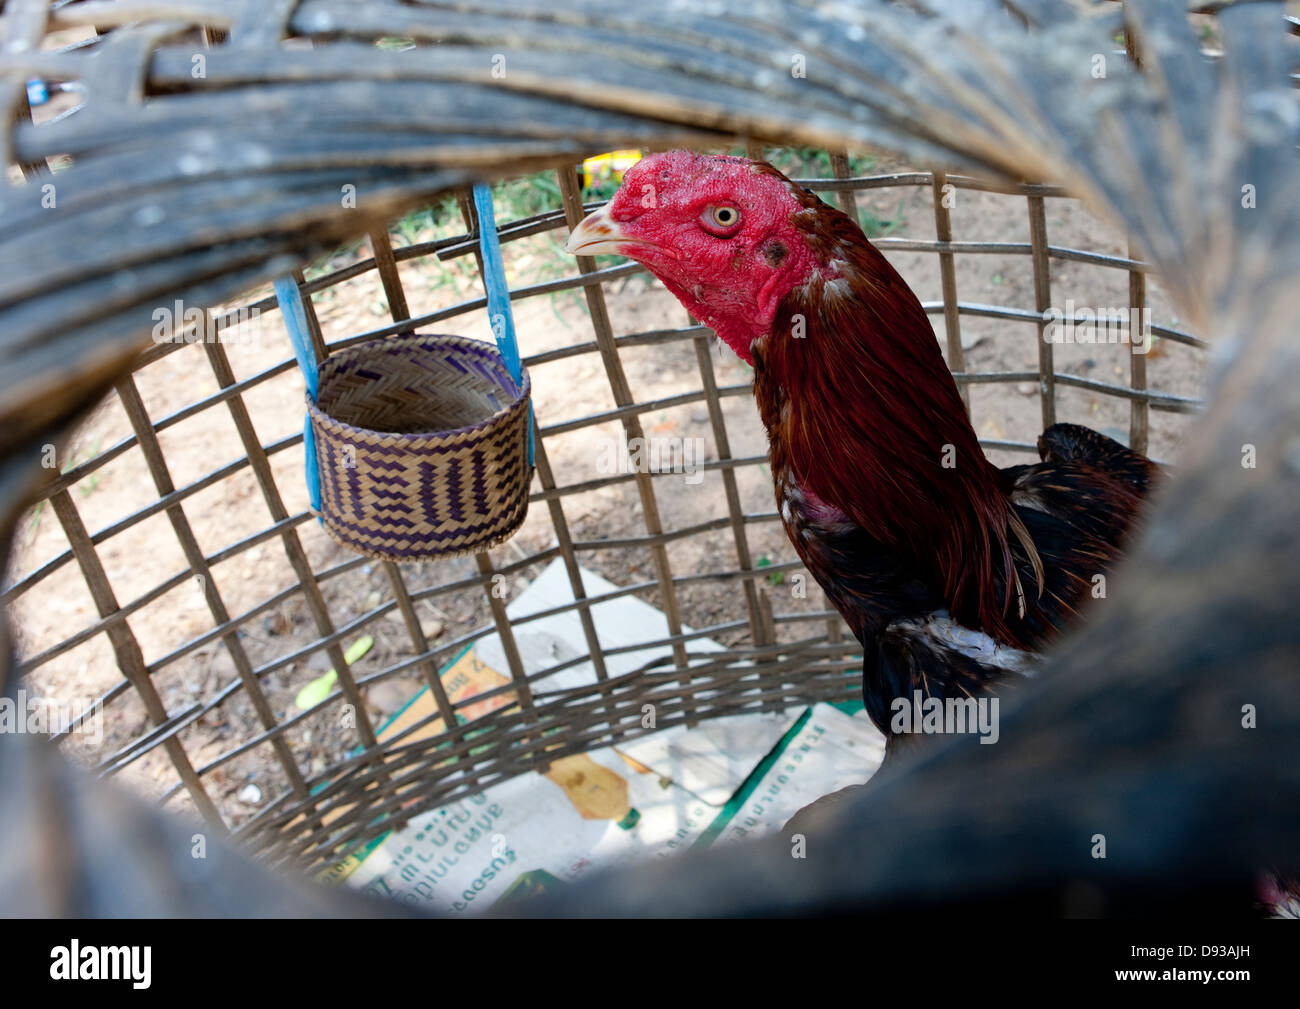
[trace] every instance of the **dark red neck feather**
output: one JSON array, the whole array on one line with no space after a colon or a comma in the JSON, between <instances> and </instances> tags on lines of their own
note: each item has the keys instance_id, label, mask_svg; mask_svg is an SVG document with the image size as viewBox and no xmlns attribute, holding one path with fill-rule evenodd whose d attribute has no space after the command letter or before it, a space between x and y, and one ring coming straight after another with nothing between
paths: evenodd
<instances>
[{"instance_id":1,"label":"dark red neck feather","mask_svg":"<svg viewBox=\"0 0 1300 1009\"><path fill-rule=\"evenodd\" d=\"M998 470L985 458L925 311L905 282L849 218L810 196L795 220L824 269L786 295L760 351L755 390L771 442L774 471L786 466L802 486L841 510L876 539L911 556L942 590L953 617L1008 644L1020 645L1009 615L1017 612L1019 585L1010 544L1015 537L1028 545L1028 535L1003 491Z\"/></svg>"}]
</instances>

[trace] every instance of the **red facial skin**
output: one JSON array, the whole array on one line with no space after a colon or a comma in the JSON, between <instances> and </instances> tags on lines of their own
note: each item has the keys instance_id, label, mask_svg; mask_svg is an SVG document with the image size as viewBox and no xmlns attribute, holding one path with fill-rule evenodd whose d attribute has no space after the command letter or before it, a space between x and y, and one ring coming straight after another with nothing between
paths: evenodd
<instances>
[{"instance_id":1,"label":"red facial skin","mask_svg":"<svg viewBox=\"0 0 1300 1009\"><path fill-rule=\"evenodd\" d=\"M610 216L622 227L627 245L618 251L645 264L696 318L710 327L745 361L752 364L751 342L768 332L782 298L795 286L819 270L813 254L791 220L802 208L784 178L759 170L746 159L702 156L682 150L648 156L626 171L622 185L609 205ZM739 210L740 222L733 230L712 226L705 216L709 208L727 206Z\"/></svg>"}]
</instances>

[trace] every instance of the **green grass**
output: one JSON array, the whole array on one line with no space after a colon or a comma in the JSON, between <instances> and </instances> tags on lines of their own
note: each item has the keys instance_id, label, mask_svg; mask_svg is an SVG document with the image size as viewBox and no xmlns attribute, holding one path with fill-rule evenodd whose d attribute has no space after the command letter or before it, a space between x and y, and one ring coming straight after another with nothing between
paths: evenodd
<instances>
[{"instance_id":1,"label":"green grass","mask_svg":"<svg viewBox=\"0 0 1300 1009\"><path fill-rule=\"evenodd\" d=\"M830 154L820 148L764 148L764 157L775 167L788 176L799 178L819 177L824 178L833 177ZM853 177L867 175L875 170L877 162L874 157L863 155L849 155L849 172ZM744 156L745 148L733 148L729 153Z\"/></svg>"},{"instance_id":2,"label":"green grass","mask_svg":"<svg viewBox=\"0 0 1300 1009\"><path fill-rule=\"evenodd\" d=\"M887 218L883 218L869 208L859 209L858 216L860 226L867 238L876 238L886 236L904 227L907 219L904 210L904 203L900 201L895 213Z\"/></svg>"},{"instance_id":3,"label":"green grass","mask_svg":"<svg viewBox=\"0 0 1300 1009\"><path fill-rule=\"evenodd\" d=\"M563 239L556 231L517 240L503 246L503 255L513 286L538 284L563 277L572 271L572 258L563 251ZM552 170L493 184L494 211L499 225L559 209L562 203L559 185ZM465 234L465 225L457 200L450 196L429 207L414 210L389 226L390 237L398 248ZM435 268L426 285L430 292L449 290L456 300L473 297L479 285L475 256L468 255L444 261L431 256L425 261ZM311 265L306 274L310 280L337 267L330 264L357 254L362 246L361 241L339 249ZM552 310L559 321L568 326L559 308L560 302L572 300L585 314L587 305L581 291L565 291L548 295ZM582 190L583 202L605 201L617 190L617 183L604 180ZM596 266L603 267L623 261L619 256L599 256Z\"/></svg>"},{"instance_id":4,"label":"green grass","mask_svg":"<svg viewBox=\"0 0 1300 1009\"><path fill-rule=\"evenodd\" d=\"M828 178L834 175L829 152L811 148L769 148L764 151L766 159L785 174L794 178ZM893 215L885 217L868 208L858 210L858 224L869 239L886 236L904 227L907 219L904 210L904 204L901 200ZM849 174L854 177L868 176L877 169L877 158L865 155L849 155ZM820 197L836 206L831 193L822 193ZM728 153L744 155L744 148L736 148Z\"/></svg>"},{"instance_id":5,"label":"green grass","mask_svg":"<svg viewBox=\"0 0 1300 1009\"><path fill-rule=\"evenodd\" d=\"M784 572L770 572L766 577L767 582L774 586L778 586L782 584L784 580ZM756 560L756 567L760 569L771 566L773 562L767 554L763 554Z\"/></svg>"},{"instance_id":6,"label":"green grass","mask_svg":"<svg viewBox=\"0 0 1300 1009\"><path fill-rule=\"evenodd\" d=\"M82 461L87 461L98 456L103 436L96 436L84 457L78 449L74 449L60 468L60 474L66 474ZM99 483L99 473L92 473L76 485L79 495L83 498L88 498L97 490ZM44 500L34 506L28 528L28 536L34 535L39 526L45 504Z\"/></svg>"},{"instance_id":7,"label":"green grass","mask_svg":"<svg viewBox=\"0 0 1300 1009\"><path fill-rule=\"evenodd\" d=\"M502 247L512 286L525 286L558 279L572 272L573 260L563 250L563 233L559 230L517 240ZM496 183L491 187L498 225L558 209L561 204L559 186L553 171L549 170ZM412 211L388 226L395 247L405 247L464 234L465 226L457 200L449 195L435 204ZM432 255L423 261L430 270L425 289L430 293L449 292L456 301L471 298L481 291L474 255L467 255L443 262ZM793 177L829 177L833 175L828 152L811 148L766 148L763 154L780 170ZM357 239L338 248L309 265L303 272L308 280L315 280L369 253L365 239ZM867 208L859 211L859 223L867 237L883 237L906 225L901 202L896 213L887 217ZM549 298L556 319L565 322L559 306L570 301L587 315L586 299L580 290L552 293ZM614 180L597 180L581 192L584 203L608 200L619 187ZM870 174L876 167L876 159L869 156L849 156L849 171L854 176ZM409 47L411 39L389 38L378 41L379 48L398 50ZM597 256L596 265L601 268L624 262L621 256ZM336 293L331 287L319 295L328 302ZM744 155L743 146L728 153Z\"/></svg>"}]
</instances>

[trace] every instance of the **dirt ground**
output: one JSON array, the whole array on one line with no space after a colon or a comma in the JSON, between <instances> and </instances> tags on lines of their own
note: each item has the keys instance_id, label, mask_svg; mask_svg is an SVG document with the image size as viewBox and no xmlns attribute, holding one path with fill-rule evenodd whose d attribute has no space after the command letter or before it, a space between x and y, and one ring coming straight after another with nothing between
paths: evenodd
<instances>
[{"instance_id":1,"label":"dirt ground","mask_svg":"<svg viewBox=\"0 0 1300 1009\"><path fill-rule=\"evenodd\" d=\"M187 567L167 517L161 513L101 542L98 550L120 604L135 600ZM15 601L11 609L24 657L38 654L93 622L97 614L75 563L68 563ZM209 556L268 527L271 515L247 466L186 499L183 510ZM244 456L227 408L217 405L159 433L174 485L182 487ZM533 403L543 427L615 407L598 354L533 367ZM75 486L72 497L92 535L158 499L140 453L132 449ZM36 668L29 678L28 691L64 701L89 703L123 681L104 634ZM128 618L150 664L214 626L198 586L186 581ZM222 764L203 780L223 813L236 824L288 787L270 746L264 743ZM278 540L271 539L213 567L215 579L232 615L246 612L296 581ZM191 345L136 373L136 383L155 422L218 389L202 349ZM567 292L516 302L516 325L524 355L593 339L582 296ZM1029 256L958 255L957 286L960 300L1034 309ZM564 512L576 541L607 540L646 532L634 486L629 482L564 499ZM1032 440L1042 428L1037 384L974 385L971 416L981 438ZM1038 364L1034 325L964 316L961 321L968 370L1034 370ZM621 356L634 394L640 402L700 388L695 349L687 342L626 350ZM234 665L221 644L212 642L157 670L155 681L169 711L212 697L236 679ZM369 272L314 298L327 341L383 327L390 319L377 274ZM955 241L1029 242L1026 199L962 191L952 212ZM615 332L625 334L685 324L685 311L658 285L641 275L605 285ZM258 733L258 720L242 690L178 735L199 768ZM256 666L308 645L317 632L300 594L250 623L241 638ZM292 368L244 397L263 445L302 431L304 382ZM681 475L658 476L655 483L664 526L671 531L727 514L722 479L715 473L692 485ZM400 266L410 308L418 316L480 295L470 272L423 258ZM1126 306L1127 273L1055 259L1052 263L1053 304L1073 298L1079 306ZM894 223L888 238L934 238L934 215L928 186L859 193L859 205ZM547 438L546 446L559 485L593 480L603 448L620 433L612 423ZM1125 242L1073 200L1047 200L1048 233L1051 244L1122 255ZM381 564L368 563L322 583L334 622L342 625L392 597ZM315 775L359 741L328 708L286 734L302 768ZM290 357L277 312L243 326L228 350L238 378L247 378ZM109 705L101 744L68 743L69 754L95 765L146 730L145 710L130 689ZM1204 367L1202 352L1159 340L1148 361L1149 384L1160 391L1198 396ZM47 504L23 518L11 582L67 550L66 538ZM491 621L483 594L474 592L419 605L428 635L447 641ZM732 582L700 582L681 590L684 620L696 627L744 619L743 601ZM1123 401L1063 387L1057 415L1126 438L1130 407ZM668 552L675 575L722 570L737 563L729 528L672 544ZM109 398L91 415L59 463L81 462L131 434L117 398ZM1058 370L1125 384L1130 366L1127 346L1056 347ZM504 246L512 284L534 282L541 269L567 268L556 232ZM294 715L294 694L331 664L318 652L262 677L277 718ZM371 675L411 652L402 624L380 617L348 638L372 634L376 645L353 668L359 678ZM703 403L642 415L647 434L704 438L710 459L717 450ZM650 552L599 549L582 553L581 563L620 585L654 579ZM751 399L746 394L723 400L733 454L760 455L767 445ZM546 506L535 503L520 534L492 553L500 566L551 546L555 535ZM120 777L151 797L167 794L178 782L170 760L158 749L128 765ZM889 250L885 253L924 301L941 299L938 256ZM301 445L271 456L275 479L291 515L307 508ZM379 723L419 688L415 677L395 677L369 687L370 716ZM406 566L411 589L446 583L474 573L473 558ZM1152 411L1150 448L1153 458L1175 460L1186 416ZM753 555L773 564L794 558L779 524L769 521L747 528ZM737 472L743 505L750 513L774 511L766 466L748 466ZM316 571L352 559L311 521L297 527ZM822 607L820 592L795 600L786 578L765 582L778 613ZM720 387L747 383L750 369L715 342L714 365ZM428 329L492 339L484 311L477 311ZM1157 324L1180 326L1158 284L1151 284L1149 302ZM540 569L534 566L508 587L513 598ZM364 248L335 257L333 268L369 254ZM999 465L1027 460L1023 455L992 451ZM902 168L882 159L878 173ZM182 789L172 805L190 807ZM942 315L930 317L942 335Z\"/></svg>"}]
</instances>

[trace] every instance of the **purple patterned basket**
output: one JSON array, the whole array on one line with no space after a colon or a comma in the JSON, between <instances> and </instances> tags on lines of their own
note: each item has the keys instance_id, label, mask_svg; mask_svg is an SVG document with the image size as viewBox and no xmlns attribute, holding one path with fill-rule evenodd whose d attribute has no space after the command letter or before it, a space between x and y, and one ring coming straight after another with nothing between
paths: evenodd
<instances>
[{"instance_id":1,"label":"purple patterned basket","mask_svg":"<svg viewBox=\"0 0 1300 1009\"><path fill-rule=\"evenodd\" d=\"M327 533L338 542L368 556L399 561L432 560L486 549L504 541L518 529L526 516L531 475L528 454L530 380L526 368L519 387L493 345L453 335L416 334L377 339L330 355L320 366L317 402L309 401L320 479L321 518Z\"/></svg>"}]
</instances>

